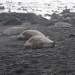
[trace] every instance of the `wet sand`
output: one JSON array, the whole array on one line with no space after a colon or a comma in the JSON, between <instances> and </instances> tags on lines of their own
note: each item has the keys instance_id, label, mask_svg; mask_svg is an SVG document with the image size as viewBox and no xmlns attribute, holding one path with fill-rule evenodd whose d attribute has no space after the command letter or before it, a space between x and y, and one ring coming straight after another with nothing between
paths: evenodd
<instances>
[{"instance_id":1,"label":"wet sand","mask_svg":"<svg viewBox=\"0 0 75 75\"><path fill-rule=\"evenodd\" d=\"M36 49L32 49L26 50L24 47L24 45L26 41L19 41L15 39L11 39L10 36L2 36L1 34L0 39L0 75L75 75L75 37L69 37L70 34L75 33L75 26L74 26L71 28L55 28L50 25L43 24L45 25L39 24L33 24L26 22L22 24L18 25L2 25L1 21L0 23L0 34L6 29L11 27L14 26L24 26L28 28L29 29L34 29L38 30L47 36L54 41L55 41L55 47L53 48L48 48Z\"/></svg>"}]
</instances>

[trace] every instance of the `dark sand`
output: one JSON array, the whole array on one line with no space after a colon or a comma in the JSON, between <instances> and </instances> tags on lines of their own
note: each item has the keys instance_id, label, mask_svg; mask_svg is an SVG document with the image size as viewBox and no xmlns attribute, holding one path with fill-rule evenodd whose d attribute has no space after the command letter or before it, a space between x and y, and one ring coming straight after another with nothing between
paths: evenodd
<instances>
[{"instance_id":1,"label":"dark sand","mask_svg":"<svg viewBox=\"0 0 75 75\"><path fill-rule=\"evenodd\" d=\"M29 29L34 29L38 30L43 33L47 36L54 41L55 41L56 44L54 48L50 48L34 49L30 49L28 50L24 49L24 45L26 41L19 41L15 39L11 39L10 36L0 36L0 75L75 75L75 37L69 37L70 34L74 34L75 32L75 26L72 28L58 28L50 27L49 25L45 26L47 25L36 24L24 23L22 25L15 25L17 26L24 26L28 28ZM14 26L16 26L14 25L1 25L0 23L0 34L7 28Z\"/></svg>"}]
</instances>

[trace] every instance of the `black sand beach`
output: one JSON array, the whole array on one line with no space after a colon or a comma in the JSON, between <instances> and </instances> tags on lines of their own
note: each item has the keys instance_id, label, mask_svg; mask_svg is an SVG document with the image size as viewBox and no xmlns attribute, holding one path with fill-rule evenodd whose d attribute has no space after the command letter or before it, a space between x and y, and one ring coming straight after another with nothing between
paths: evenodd
<instances>
[{"instance_id":1,"label":"black sand beach","mask_svg":"<svg viewBox=\"0 0 75 75\"><path fill-rule=\"evenodd\" d=\"M50 48L34 49L28 49L28 50L24 48L24 45L26 41L17 40L15 39L11 39L10 36L0 35L0 71L0 75L75 75L75 30L74 19L75 13L69 13L67 17L64 15L63 14L64 18L63 20L62 17L54 17L50 20L47 20L41 17L37 17L36 15L32 14L31 14L27 16L23 14L13 13L1 13L0 16L0 34L6 29L15 26L23 26L29 29L33 29L37 30L41 32L47 36L52 40L55 41L55 46L54 48ZM53 27L55 23L60 22L62 22L60 21L69 23L73 25L73 27L67 28L57 28ZM10 18L14 18L18 19L19 23L20 24L13 24L14 21L12 19L12 22L8 21ZM70 20L70 21L67 19L69 16Z\"/></svg>"}]
</instances>

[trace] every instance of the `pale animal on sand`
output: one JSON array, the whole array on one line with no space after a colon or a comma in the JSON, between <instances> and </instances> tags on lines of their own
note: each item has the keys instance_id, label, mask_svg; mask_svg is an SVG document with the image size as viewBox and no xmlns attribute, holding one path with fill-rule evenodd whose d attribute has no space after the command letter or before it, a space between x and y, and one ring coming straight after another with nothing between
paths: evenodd
<instances>
[{"instance_id":1,"label":"pale animal on sand","mask_svg":"<svg viewBox=\"0 0 75 75\"><path fill-rule=\"evenodd\" d=\"M34 49L39 48L50 47L50 48L55 46L55 42L51 40L44 36L36 35L38 36L34 36L29 39L24 46L26 50L27 49Z\"/></svg>"}]
</instances>

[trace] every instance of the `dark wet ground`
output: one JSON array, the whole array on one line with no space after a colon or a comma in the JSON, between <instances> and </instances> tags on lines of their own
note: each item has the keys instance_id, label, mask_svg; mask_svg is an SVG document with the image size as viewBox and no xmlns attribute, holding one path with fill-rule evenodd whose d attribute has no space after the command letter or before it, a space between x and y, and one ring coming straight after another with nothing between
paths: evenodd
<instances>
[{"instance_id":1,"label":"dark wet ground","mask_svg":"<svg viewBox=\"0 0 75 75\"><path fill-rule=\"evenodd\" d=\"M28 28L29 29L34 29L38 30L43 33L47 36L54 41L55 41L56 44L54 48L50 48L34 49L30 49L28 50L24 49L24 45L26 41L19 41L15 39L11 39L10 36L0 36L0 75L75 75L75 36L73 36L69 37L70 34L75 34L75 26L71 28L58 28L50 27L49 25L45 26L47 25L33 24L25 23L21 25L17 25L18 26L24 26ZM14 25L0 25L0 33L2 33L5 29L11 27L16 25Z\"/></svg>"}]
</instances>

